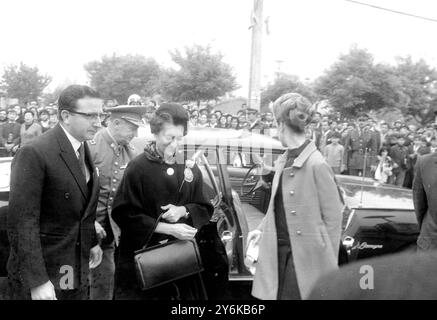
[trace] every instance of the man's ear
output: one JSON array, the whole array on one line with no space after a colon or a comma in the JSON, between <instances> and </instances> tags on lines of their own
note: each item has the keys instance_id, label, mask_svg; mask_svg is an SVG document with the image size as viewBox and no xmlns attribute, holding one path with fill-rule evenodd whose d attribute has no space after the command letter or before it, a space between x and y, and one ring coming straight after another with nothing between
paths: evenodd
<instances>
[{"instance_id":1,"label":"man's ear","mask_svg":"<svg viewBox=\"0 0 437 320\"><path fill-rule=\"evenodd\" d=\"M70 122L70 116L71 116L69 112L66 110L62 110L59 116L60 116L60 120L62 120L65 124L69 124Z\"/></svg>"}]
</instances>

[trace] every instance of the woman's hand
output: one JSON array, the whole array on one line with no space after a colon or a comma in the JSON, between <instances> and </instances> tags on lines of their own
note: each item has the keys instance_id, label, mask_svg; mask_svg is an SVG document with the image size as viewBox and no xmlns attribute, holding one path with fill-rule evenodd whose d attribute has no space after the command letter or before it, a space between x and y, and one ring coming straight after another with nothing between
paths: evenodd
<instances>
[{"instance_id":1,"label":"woman's hand","mask_svg":"<svg viewBox=\"0 0 437 320\"><path fill-rule=\"evenodd\" d=\"M255 241L253 243L253 245L257 245L261 237L262 233L263 232L257 229L256 229L250 232L249 233L247 239L247 244L248 246L251 241ZM246 249L247 251L247 248Z\"/></svg>"},{"instance_id":2,"label":"woman's hand","mask_svg":"<svg viewBox=\"0 0 437 320\"><path fill-rule=\"evenodd\" d=\"M182 218L186 216L187 212L186 208L183 206L177 206L170 204L161 207L162 210L168 210L162 215L162 219L163 219L171 223L174 223L178 221Z\"/></svg>"},{"instance_id":3,"label":"woman's hand","mask_svg":"<svg viewBox=\"0 0 437 320\"><path fill-rule=\"evenodd\" d=\"M189 240L193 239L197 232L197 229L190 226L186 224L179 223L177 224L173 224L171 225L170 234L176 238L182 240Z\"/></svg>"}]
</instances>

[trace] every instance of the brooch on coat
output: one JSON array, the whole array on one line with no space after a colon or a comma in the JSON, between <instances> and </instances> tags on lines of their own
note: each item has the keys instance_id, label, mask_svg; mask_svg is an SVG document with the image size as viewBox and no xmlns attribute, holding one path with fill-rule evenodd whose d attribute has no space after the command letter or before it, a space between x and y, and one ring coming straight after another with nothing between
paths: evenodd
<instances>
[{"instance_id":1,"label":"brooch on coat","mask_svg":"<svg viewBox=\"0 0 437 320\"><path fill-rule=\"evenodd\" d=\"M185 182L191 183L193 180L194 176L192 170L191 170L194 166L195 162L192 160L187 160L186 163L184 171L184 180L183 180L179 189L179 193L180 192Z\"/></svg>"},{"instance_id":2,"label":"brooch on coat","mask_svg":"<svg viewBox=\"0 0 437 320\"><path fill-rule=\"evenodd\" d=\"M192 182L194 177L193 174L192 170L191 170L194 166L195 162L192 160L187 160L186 163L184 173L184 181L186 181L189 183L191 183Z\"/></svg>"}]
</instances>

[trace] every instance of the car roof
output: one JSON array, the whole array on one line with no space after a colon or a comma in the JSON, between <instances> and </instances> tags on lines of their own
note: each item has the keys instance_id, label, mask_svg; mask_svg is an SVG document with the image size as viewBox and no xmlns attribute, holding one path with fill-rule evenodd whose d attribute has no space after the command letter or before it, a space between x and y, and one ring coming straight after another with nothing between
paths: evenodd
<instances>
[{"instance_id":1,"label":"car roof","mask_svg":"<svg viewBox=\"0 0 437 320\"><path fill-rule=\"evenodd\" d=\"M365 178L353 176L341 175L336 175L336 178L345 195L345 201L350 208L385 209L415 210L412 197L412 190L391 185L385 184L381 184L370 178Z\"/></svg>"},{"instance_id":2,"label":"car roof","mask_svg":"<svg viewBox=\"0 0 437 320\"><path fill-rule=\"evenodd\" d=\"M230 148L233 151L237 151L248 152L252 150L268 149L275 153L282 153L286 150L279 141L266 135L251 132L243 130L222 129L216 128L190 128L184 140L184 146L199 145L209 147L222 146Z\"/></svg>"},{"instance_id":3,"label":"car roof","mask_svg":"<svg viewBox=\"0 0 437 320\"><path fill-rule=\"evenodd\" d=\"M244 152L249 152L254 151L258 153L262 152L277 154L281 154L286 150L278 140L266 135L240 130L213 128L205 128L189 127L187 135L183 139L182 145L185 150L197 149L199 147L209 148L214 148L218 146L227 148L229 151ZM142 150L148 141L153 141L154 139L153 135L135 137L131 143L136 150Z\"/></svg>"}]
</instances>

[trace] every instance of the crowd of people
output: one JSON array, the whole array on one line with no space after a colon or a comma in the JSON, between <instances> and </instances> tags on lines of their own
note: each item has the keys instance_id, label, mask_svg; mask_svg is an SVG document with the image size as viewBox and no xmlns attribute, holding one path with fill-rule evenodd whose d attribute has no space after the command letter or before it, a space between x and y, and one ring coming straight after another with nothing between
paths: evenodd
<instances>
[{"instance_id":1,"label":"crowd of people","mask_svg":"<svg viewBox=\"0 0 437 320\"><path fill-rule=\"evenodd\" d=\"M418 156L435 152L437 148L437 131L433 123L423 126L415 124L408 124L400 120L390 123L375 120L364 113L360 113L355 120L343 120L332 114L326 115L316 112L314 118L305 129L306 137L314 141L317 147L325 157L328 163L336 174L348 174L373 178L379 182L410 188L414 177L414 166ZM261 113L254 109L248 108L244 105L235 115L223 113L219 110L205 108L199 109L195 107L188 108L190 115L190 126L197 127L222 128L241 130L245 130L277 137L277 125L274 120L272 112Z\"/></svg>"},{"instance_id":2,"label":"crowd of people","mask_svg":"<svg viewBox=\"0 0 437 320\"><path fill-rule=\"evenodd\" d=\"M411 188L414 175L414 166L418 156L431 153L437 150L437 131L433 123L423 126L405 123L399 120L392 123L376 120L363 113L358 115L356 120L346 120L338 118L338 114L334 115L317 113L305 130L307 138L313 140L335 173L371 177L381 183L386 183ZM29 143L36 137L58 124L58 107L55 103L41 108L36 102L31 102L27 107L15 106L0 110L0 156L13 156L20 147ZM189 116L188 127L219 128L225 129L244 130L271 136L277 138L277 125L271 111L262 113L243 104L240 109L234 114L225 113L210 106L200 108L194 105L183 105ZM159 105L152 101L146 107L138 95L130 95L128 105L143 105L148 109L143 118L144 123L148 123ZM108 100L106 104L109 109L114 106L114 100ZM104 118L101 126L107 126Z\"/></svg>"},{"instance_id":3,"label":"crowd of people","mask_svg":"<svg viewBox=\"0 0 437 320\"><path fill-rule=\"evenodd\" d=\"M17 152L18 148L31 142L36 137L50 129L55 127L58 122L58 110L57 105L53 104L43 107L39 107L36 101L32 101L26 108L18 105L12 106L6 109L0 109L0 156L3 157L12 156Z\"/></svg>"}]
</instances>

